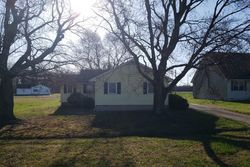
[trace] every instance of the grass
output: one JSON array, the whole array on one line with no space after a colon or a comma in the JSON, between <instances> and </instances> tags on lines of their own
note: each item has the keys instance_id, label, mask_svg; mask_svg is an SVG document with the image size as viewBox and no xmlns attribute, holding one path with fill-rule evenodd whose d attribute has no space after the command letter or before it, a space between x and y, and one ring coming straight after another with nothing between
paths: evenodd
<instances>
[{"instance_id":1,"label":"grass","mask_svg":"<svg viewBox=\"0 0 250 167\"><path fill-rule=\"evenodd\" d=\"M250 101L242 102L233 102L227 101L215 100L201 99L197 99L193 98L193 96L191 92L182 92L177 94L181 96L186 99L187 99L190 104L195 104L206 105L213 106L229 110L235 112L246 114L250 115Z\"/></svg>"},{"instance_id":2,"label":"grass","mask_svg":"<svg viewBox=\"0 0 250 167\"><path fill-rule=\"evenodd\" d=\"M38 116L46 116L52 113L58 108L60 104L59 97L60 95L58 94L54 94L56 95L48 96L15 96L14 99L14 109L15 115L19 118L24 118Z\"/></svg>"},{"instance_id":3,"label":"grass","mask_svg":"<svg viewBox=\"0 0 250 167\"><path fill-rule=\"evenodd\" d=\"M97 167L114 166L134 167L141 166L231 166L248 166L250 162L250 128L245 124L226 119L220 118L193 110L185 111L170 111L161 115L156 115L151 112L140 111L130 112L87 112L82 110L62 107L57 109L59 100L57 95L56 97L39 97L35 98L23 97L16 97L15 102L23 107L21 108L16 107L15 114L24 119L19 124L13 125L8 125L0 129L0 166L16 166L20 167L29 166L41 167L46 166L50 167L93 166ZM38 104L37 108L32 104Z\"/></svg>"}]
</instances>

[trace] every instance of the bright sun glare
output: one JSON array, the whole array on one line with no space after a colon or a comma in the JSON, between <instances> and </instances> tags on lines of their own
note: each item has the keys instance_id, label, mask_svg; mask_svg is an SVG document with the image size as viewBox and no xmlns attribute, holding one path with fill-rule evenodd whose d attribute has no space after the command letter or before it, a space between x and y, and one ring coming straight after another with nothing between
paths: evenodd
<instances>
[{"instance_id":1,"label":"bright sun glare","mask_svg":"<svg viewBox=\"0 0 250 167\"><path fill-rule=\"evenodd\" d=\"M71 0L72 9L76 12L79 13L84 16L91 16L93 13L92 8L94 4L95 1L93 0Z\"/></svg>"}]
</instances>

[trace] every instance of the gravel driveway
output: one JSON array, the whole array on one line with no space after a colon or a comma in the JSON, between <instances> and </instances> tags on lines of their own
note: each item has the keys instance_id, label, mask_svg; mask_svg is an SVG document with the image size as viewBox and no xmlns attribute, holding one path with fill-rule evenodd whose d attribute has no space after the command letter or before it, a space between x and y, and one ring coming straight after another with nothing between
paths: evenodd
<instances>
[{"instance_id":1,"label":"gravel driveway","mask_svg":"<svg viewBox=\"0 0 250 167\"><path fill-rule=\"evenodd\" d=\"M233 112L223 109L211 106L200 105L192 104L191 103L190 108L197 110L214 115L221 117L223 117L234 120L239 121L246 123L250 125L250 115L242 114Z\"/></svg>"}]
</instances>

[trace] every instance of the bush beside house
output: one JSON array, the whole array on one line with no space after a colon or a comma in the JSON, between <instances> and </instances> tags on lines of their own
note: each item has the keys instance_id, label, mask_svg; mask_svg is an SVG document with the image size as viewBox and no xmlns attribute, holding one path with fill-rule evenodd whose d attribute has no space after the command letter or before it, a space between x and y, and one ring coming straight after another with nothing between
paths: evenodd
<instances>
[{"instance_id":1,"label":"bush beside house","mask_svg":"<svg viewBox=\"0 0 250 167\"><path fill-rule=\"evenodd\" d=\"M169 97L169 108L172 109L184 110L188 109L189 105L187 100L180 96L175 94L170 94Z\"/></svg>"},{"instance_id":2,"label":"bush beside house","mask_svg":"<svg viewBox=\"0 0 250 167\"><path fill-rule=\"evenodd\" d=\"M75 92L76 93L72 93L67 100L69 104L76 107L80 107L88 109L93 109L95 106L95 102L93 98L85 96L83 94Z\"/></svg>"}]
</instances>

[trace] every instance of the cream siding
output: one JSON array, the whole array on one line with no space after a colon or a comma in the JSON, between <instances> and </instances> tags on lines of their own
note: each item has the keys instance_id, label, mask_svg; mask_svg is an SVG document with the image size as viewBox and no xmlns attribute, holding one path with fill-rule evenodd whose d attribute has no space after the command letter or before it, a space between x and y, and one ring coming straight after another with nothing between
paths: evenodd
<instances>
[{"instance_id":1,"label":"cream siding","mask_svg":"<svg viewBox=\"0 0 250 167\"><path fill-rule=\"evenodd\" d=\"M143 94L143 83L148 82L139 72L136 67L134 63L129 62L122 65L110 71L104 73L100 75L89 80L89 82L94 83L94 87L95 89L93 94L87 96L95 97L95 110L103 111L104 110L137 110L152 109L153 105L153 93ZM111 83L121 83L121 94L104 94L104 82ZM71 93L64 93L64 85L62 85L60 90L61 92L61 102L63 103L67 102L67 98L69 97ZM83 83L72 83L70 82L66 84L69 86L76 87L77 91L83 93ZM151 75L152 71L149 67L142 67L142 69L146 71L147 75ZM168 95L165 104L168 105ZM168 83L167 79L166 77L165 84Z\"/></svg>"},{"instance_id":2,"label":"cream siding","mask_svg":"<svg viewBox=\"0 0 250 167\"><path fill-rule=\"evenodd\" d=\"M143 82L147 82L147 80L142 77L134 64L126 64L128 65L121 66L117 68L111 72L107 73L106 74L96 78L95 87L95 103L98 107L98 105L102 106L109 105L117 105L124 106L133 105L142 106L153 105L153 94L143 94ZM120 82L121 84L121 94L104 94L104 83L106 82ZM168 101L169 100L166 100L166 106Z\"/></svg>"},{"instance_id":3,"label":"cream siding","mask_svg":"<svg viewBox=\"0 0 250 167\"><path fill-rule=\"evenodd\" d=\"M213 66L206 69L206 71L204 70L200 71L197 73L193 82L193 94L195 98L210 99L220 99L225 100L227 96L227 81L224 76L218 68L218 67Z\"/></svg>"}]
</instances>

